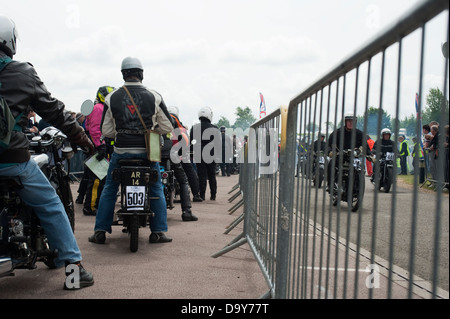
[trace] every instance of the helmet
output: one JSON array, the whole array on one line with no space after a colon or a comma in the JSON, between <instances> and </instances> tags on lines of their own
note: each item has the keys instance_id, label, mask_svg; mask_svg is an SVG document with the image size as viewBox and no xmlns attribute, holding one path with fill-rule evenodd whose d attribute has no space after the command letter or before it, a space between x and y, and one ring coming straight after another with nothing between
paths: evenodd
<instances>
[{"instance_id":1,"label":"helmet","mask_svg":"<svg viewBox=\"0 0 450 319\"><path fill-rule=\"evenodd\" d=\"M168 106L167 108L169 113L174 115L178 117L179 115L179 111L178 107L174 106Z\"/></svg>"},{"instance_id":2,"label":"helmet","mask_svg":"<svg viewBox=\"0 0 450 319\"><path fill-rule=\"evenodd\" d=\"M99 102L104 103L105 99L105 98L108 94L114 90L114 88L110 86L103 86L99 88L97 92L96 99Z\"/></svg>"},{"instance_id":3,"label":"helmet","mask_svg":"<svg viewBox=\"0 0 450 319\"><path fill-rule=\"evenodd\" d=\"M143 68L141 63L139 59L134 57L127 57L123 59L121 66L121 71L125 70L134 69L139 69L143 71Z\"/></svg>"},{"instance_id":4,"label":"helmet","mask_svg":"<svg viewBox=\"0 0 450 319\"><path fill-rule=\"evenodd\" d=\"M198 117L199 119L203 117L204 118L209 119L207 120L212 121L213 115L213 113L210 107L204 107L200 109L198 113Z\"/></svg>"},{"instance_id":5,"label":"helmet","mask_svg":"<svg viewBox=\"0 0 450 319\"><path fill-rule=\"evenodd\" d=\"M225 126L221 126L220 128L220 132L225 132L226 131L226 127Z\"/></svg>"},{"instance_id":6,"label":"helmet","mask_svg":"<svg viewBox=\"0 0 450 319\"><path fill-rule=\"evenodd\" d=\"M353 113L349 112L350 113L345 113L344 118L344 120L351 120L356 121L357 119L357 118Z\"/></svg>"},{"instance_id":7,"label":"helmet","mask_svg":"<svg viewBox=\"0 0 450 319\"><path fill-rule=\"evenodd\" d=\"M385 128L381 130L381 136L385 135L383 134L387 134L391 135L391 130L387 128Z\"/></svg>"},{"instance_id":8,"label":"helmet","mask_svg":"<svg viewBox=\"0 0 450 319\"><path fill-rule=\"evenodd\" d=\"M0 16L0 47L8 56L12 57L16 52L16 40L18 37L18 32L14 22L9 18L5 16Z\"/></svg>"},{"instance_id":9,"label":"helmet","mask_svg":"<svg viewBox=\"0 0 450 319\"><path fill-rule=\"evenodd\" d=\"M123 59L121 66L121 70L124 80L126 80L126 78L130 76L134 76L138 78L141 82L143 79L143 68L141 63L140 60L134 57L127 57Z\"/></svg>"}]
</instances>

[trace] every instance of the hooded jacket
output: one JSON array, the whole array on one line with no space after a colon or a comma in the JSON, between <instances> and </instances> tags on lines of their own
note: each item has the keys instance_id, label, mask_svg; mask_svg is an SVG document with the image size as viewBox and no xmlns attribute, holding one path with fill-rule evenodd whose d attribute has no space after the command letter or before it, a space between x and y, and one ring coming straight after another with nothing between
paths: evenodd
<instances>
[{"instance_id":1,"label":"hooded jacket","mask_svg":"<svg viewBox=\"0 0 450 319\"><path fill-rule=\"evenodd\" d=\"M17 124L23 128L27 126L28 122L27 114L32 110L36 112L43 119L63 132L69 139L83 131L83 129L66 109L64 103L51 96L51 94L40 79L31 63L20 62L14 60L6 65L0 73L0 93L6 100L14 117L21 115L20 119ZM8 149L3 152L0 156L0 163L20 163L27 162L30 158L28 137L21 131L13 131ZM0 50L0 60L8 57L4 52Z\"/></svg>"}]
</instances>

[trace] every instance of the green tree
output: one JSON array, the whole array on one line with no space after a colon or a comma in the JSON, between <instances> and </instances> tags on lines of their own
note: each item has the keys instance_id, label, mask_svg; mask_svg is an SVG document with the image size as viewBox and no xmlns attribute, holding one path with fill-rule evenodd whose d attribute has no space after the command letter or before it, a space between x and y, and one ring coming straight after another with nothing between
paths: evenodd
<instances>
[{"instance_id":1,"label":"green tree","mask_svg":"<svg viewBox=\"0 0 450 319\"><path fill-rule=\"evenodd\" d=\"M222 116L221 116L219 120L215 125L220 128L221 127L223 126L227 128L230 128L231 126L229 121L226 117Z\"/></svg>"},{"instance_id":2,"label":"green tree","mask_svg":"<svg viewBox=\"0 0 450 319\"><path fill-rule=\"evenodd\" d=\"M256 120L256 118L252 113L251 109L247 106L245 108L237 107L236 112L237 113L235 113L237 117L235 122L233 126L234 129L239 128L240 128L244 131L252 125Z\"/></svg>"},{"instance_id":3,"label":"green tree","mask_svg":"<svg viewBox=\"0 0 450 319\"><path fill-rule=\"evenodd\" d=\"M444 101L444 97L442 91L438 88L431 88L426 98L426 107L423 111L422 121L424 124L432 121L436 121L440 123L442 122L442 108L445 107L445 111L444 118L448 120L449 116L449 101Z\"/></svg>"},{"instance_id":4,"label":"green tree","mask_svg":"<svg viewBox=\"0 0 450 319\"><path fill-rule=\"evenodd\" d=\"M368 108L367 113L363 116L358 117L357 128L363 131L364 127L365 117L367 117L367 134L372 135L379 135L378 128L378 124L379 108L371 107ZM384 128L391 128L391 119L389 114L384 110L382 110L381 119L381 125L380 130Z\"/></svg>"}]
</instances>

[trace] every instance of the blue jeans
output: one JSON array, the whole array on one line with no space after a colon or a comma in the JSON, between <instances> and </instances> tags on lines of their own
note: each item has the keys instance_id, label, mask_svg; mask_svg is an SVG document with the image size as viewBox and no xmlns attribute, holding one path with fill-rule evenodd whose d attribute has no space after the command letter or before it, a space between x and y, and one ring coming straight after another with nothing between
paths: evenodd
<instances>
[{"instance_id":1,"label":"blue jeans","mask_svg":"<svg viewBox=\"0 0 450 319\"><path fill-rule=\"evenodd\" d=\"M114 169L119 167L118 161L121 159L132 158L147 158L147 153L137 154L121 154L113 153L110 161L107 175L105 185L102 191L96 216L95 231L104 231L109 233L113 232L111 227L114 216L114 211L117 197L117 193L119 189L120 183L112 179L112 173ZM150 197L159 197L159 199L151 200L150 207L155 214L155 216L150 218L150 228L152 232L167 232L167 208L161 180L160 169L159 163L152 163L151 168L157 170L158 174L158 181L152 184L150 188Z\"/></svg>"},{"instance_id":2,"label":"blue jeans","mask_svg":"<svg viewBox=\"0 0 450 319\"><path fill-rule=\"evenodd\" d=\"M72 231L71 226L63 205L55 190L51 185L34 160L31 160L27 162L4 168L0 168L0 176L18 176L24 188L19 191L20 198L28 205L34 208L35 213L40 219L41 225L44 229L48 239L50 248L58 250L58 255L54 261L56 266L60 267L64 266L65 262L72 262L81 261L82 257L77 243Z\"/></svg>"}]
</instances>

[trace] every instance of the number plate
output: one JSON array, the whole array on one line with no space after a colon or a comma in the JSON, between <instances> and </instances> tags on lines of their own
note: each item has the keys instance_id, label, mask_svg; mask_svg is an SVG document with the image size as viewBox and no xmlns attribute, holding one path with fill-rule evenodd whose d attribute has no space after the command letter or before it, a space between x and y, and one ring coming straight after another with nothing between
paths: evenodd
<instances>
[{"instance_id":1,"label":"number plate","mask_svg":"<svg viewBox=\"0 0 450 319\"><path fill-rule=\"evenodd\" d=\"M386 155L386 160L394 160L394 153L392 152L387 152Z\"/></svg>"},{"instance_id":2,"label":"number plate","mask_svg":"<svg viewBox=\"0 0 450 319\"><path fill-rule=\"evenodd\" d=\"M127 210L144 210L145 198L145 186L126 186L126 199L125 197Z\"/></svg>"}]
</instances>

